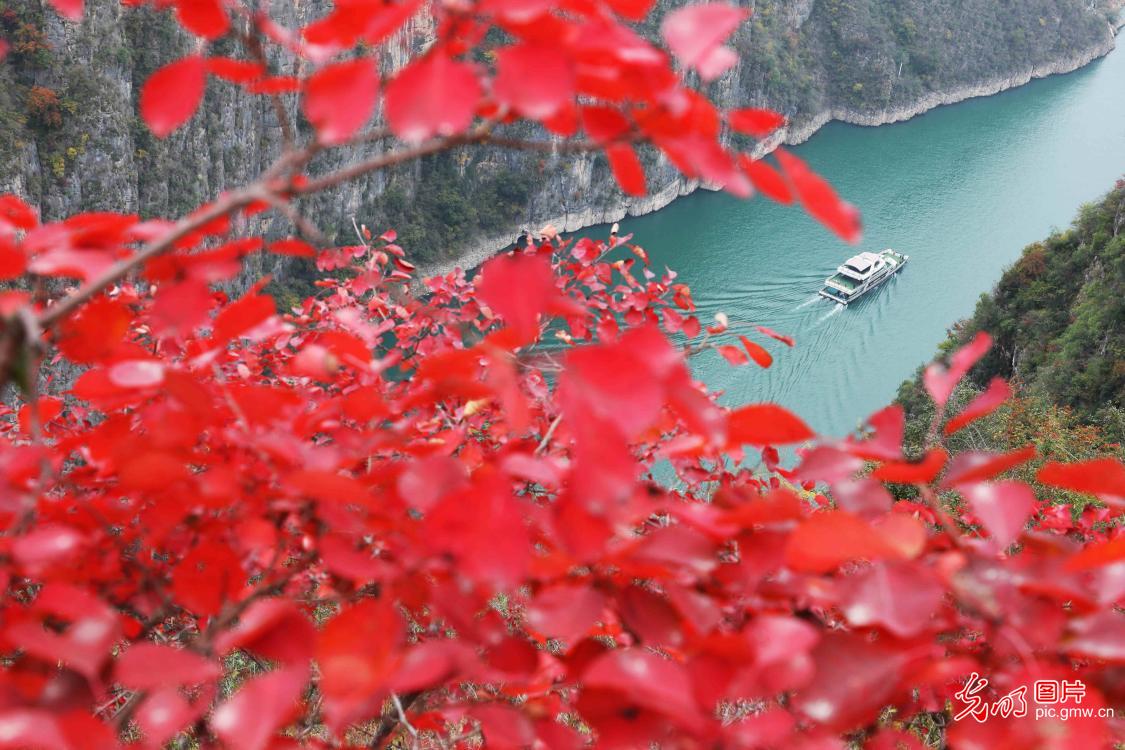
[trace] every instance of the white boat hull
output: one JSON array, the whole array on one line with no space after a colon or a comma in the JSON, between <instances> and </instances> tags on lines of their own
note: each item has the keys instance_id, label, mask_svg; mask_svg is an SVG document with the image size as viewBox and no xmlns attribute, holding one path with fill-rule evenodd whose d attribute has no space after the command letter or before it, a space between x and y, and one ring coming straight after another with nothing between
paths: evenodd
<instances>
[{"instance_id":1,"label":"white boat hull","mask_svg":"<svg viewBox=\"0 0 1125 750\"><path fill-rule=\"evenodd\" d=\"M819 292L820 296L836 303L846 306L858 300L871 291L883 285L903 269L909 260L909 256L895 253L894 264L887 271L876 278L870 280L851 292L845 292L827 283ZM887 253L893 251L883 251Z\"/></svg>"}]
</instances>

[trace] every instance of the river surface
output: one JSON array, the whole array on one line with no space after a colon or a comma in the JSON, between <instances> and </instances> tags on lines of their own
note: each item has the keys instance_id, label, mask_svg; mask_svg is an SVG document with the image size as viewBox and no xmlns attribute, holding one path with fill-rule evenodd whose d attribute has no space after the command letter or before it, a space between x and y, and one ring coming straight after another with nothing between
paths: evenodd
<instances>
[{"instance_id":1,"label":"river surface","mask_svg":"<svg viewBox=\"0 0 1125 750\"><path fill-rule=\"evenodd\" d=\"M765 340L776 360L769 371L752 365L732 368L712 350L693 359L694 372L729 404L771 400L793 409L824 435L843 435L856 428L863 418L893 399L900 383L931 357L953 323L971 314L980 295L988 291L1027 245L1069 225L1080 205L1102 196L1125 171L1125 52L1120 49L1075 73L1043 79L1004 93L937 109L908 122L872 128L833 123L795 150L864 213L865 233L859 246L847 246L794 207L781 207L761 197L747 202L701 190L652 215L623 221L622 231L647 250L656 268L671 266L691 286L704 323L720 310L736 321L765 325L796 337L796 349ZM907 253L911 261L894 279L845 309L815 295L825 278L852 253L888 247Z\"/></svg>"}]
</instances>

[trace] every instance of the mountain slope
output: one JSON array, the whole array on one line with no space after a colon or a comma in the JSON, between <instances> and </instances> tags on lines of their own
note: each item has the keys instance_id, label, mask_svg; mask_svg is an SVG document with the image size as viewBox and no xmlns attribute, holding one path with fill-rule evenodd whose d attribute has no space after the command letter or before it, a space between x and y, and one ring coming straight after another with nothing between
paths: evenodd
<instances>
[{"instance_id":1,"label":"mountain slope","mask_svg":"<svg viewBox=\"0 0 1125 750\"><path fill-rule=\"evenodd\" d=\"M268 102L241 96L229 85L212 82L198 117L164 142L153 139L136 117L136 94L151 71L191 48L162 13L122 7L119 0L88 0L84 24L67 23L45 7L45 0L0 0L0 35L11 42L12 52L0 68L0 192L17 192L34 201L48 220L84 210L130 210L146 215L177 215L258 172L280 149L281 133ZM1022 0L1018 3L967 0L743 0L753 17L732 40L744 61L716 84L718 100L729 105L767 104L790 115L789 140L802 140L831 117L870 125L903 118L944 102L995 91L1040 75L1072 69L1113 48L1108 16L1116 0ZM510 240L518 226L551 221L565 229L647 212L694 188L651 153L646 156L651 198L628 200L617 191L601 155L531 155L476 148L442 155L397 171L371 175L312 201L307 210L328 234L347 242L353 217L376 227L394 226L416 259L433 262L458 258L469 248L494 249ZM427 19L416 19L382 54L387 74L428 44L434 33ZM270 7L277 21L293 28L325 13L330 0L276 0ZM646 31L654 34L661 16L684 0L660 0ZM253 229L283 232L284 219ZM213 53L234 53L232 44L218 43ZM372 143L364 156L380 150L386 144ZM290 116L296 116L296 97L290 97ZM321 170L339 165L323 161Z\"/></svg>"},{"instance_id":2,"label":"mountain slope","mask_svg":"<svg viewBox=\"0 0 1125 750\"><path fill-rule=\"evenodd\" d=\"M946 353L962 345L980 331L987 331L996 339L991 351L971 372L965 385L955 393L950 413L956 413L995 376L1011 380L1017 397L995 415L953 436L953 448L1007 450L1035 442L1047 456L1071 460L1106 451L1121 453L1125 437L1125 179L1101 201L1082 208L1073 226L1025 249L1021 258L1002 277L992 292L981 297L973 316L957 325L941 349ZM917 377L902 385L898 399L908 410L908 441L919 448L934 410Z\"/></svg>"}]
</instances>

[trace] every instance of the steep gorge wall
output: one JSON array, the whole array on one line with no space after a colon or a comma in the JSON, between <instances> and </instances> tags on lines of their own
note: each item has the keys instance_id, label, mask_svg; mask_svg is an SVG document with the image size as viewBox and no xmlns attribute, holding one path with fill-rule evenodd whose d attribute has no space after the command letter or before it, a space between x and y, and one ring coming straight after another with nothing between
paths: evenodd
<instances>
[{"instance_id":1,"label":"steep gorge wall","mask_svg":"<svg viewBox=\"0 0 1125 750\"><path fill-rule=\"evenodd\" d=\"M164 142L152 139L136 116L136 95L149 72L191 48L163 14L122 8L117 0L89 0L85 24L68 24L44 8L44 0L0 0L0 32L15 48L0 70L0 191L15 191L33 200L48 220L83 210L132 210L147 215L175 215L260 172L280 149L281 134L267 100L240 95L234 87L212 82L199 116ZM742 57L740 64L716 84L712 93L723 105L766 105L788 114L792 125L778 138L799 143L832 118L869 125L903 119L940 104L998 91L1042 75L1072 70L1109 51L1115 43L1109 21L1119 0L819 0L742 0L754 15L732 41ZM433 269L473 260L506 244L520 226L551 222L567 230L655 210L696 187L677 178L672 169L653 154L646 155L651 196L629 200L618 192L600 155L558 156L466 148L390 172L370 175L319 198L306 208L328 234L347 242L352 217L375 227L396 226L407 249ZM272 10L280 22L294 26L324 13L329 0L273 0ZM390 70L429 43L431 30L423 23L407 29L388 52ZM684 1L661 0L649 30L655 30L661 14ZM275 233L288 231L282 218L257 229ZM327 169L339 163L323 160L316 168Z\"/></svg>"}]
</instances>

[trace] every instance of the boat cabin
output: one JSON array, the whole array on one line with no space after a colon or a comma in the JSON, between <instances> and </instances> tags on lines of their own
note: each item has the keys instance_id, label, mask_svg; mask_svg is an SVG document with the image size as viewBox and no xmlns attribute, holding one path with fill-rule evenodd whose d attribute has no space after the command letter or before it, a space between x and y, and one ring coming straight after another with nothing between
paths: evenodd
<instances>
[{"instance_id":1,"label":"boat cabin","mask_svg":"<svg viewBox=\"0 0 1125 750\"><path fill-rule=\"evenodd\" d=\"M819 294L833 301L846 305L887 280L901 269L910 257L889 249L879 253L863 252L850 258L842 265L837 268L837 273L825 281L825 285Z\"/></svg>"},{"instance_id":2,"label":"boat cabin","mask_svg":"<svg viewBox=\"0 0 1125 750\"><path fill-rule=\"evenodd\" d=\"M865 280L883 266L883 259L877 254L870 252L863 252L851 258L837 269L839 273L861 281Z\"/></svg>"}]
</instances>

